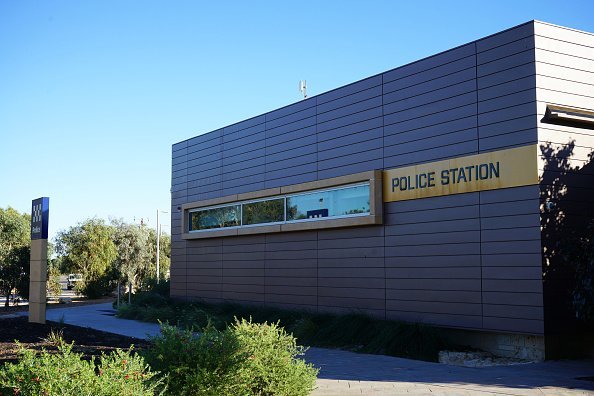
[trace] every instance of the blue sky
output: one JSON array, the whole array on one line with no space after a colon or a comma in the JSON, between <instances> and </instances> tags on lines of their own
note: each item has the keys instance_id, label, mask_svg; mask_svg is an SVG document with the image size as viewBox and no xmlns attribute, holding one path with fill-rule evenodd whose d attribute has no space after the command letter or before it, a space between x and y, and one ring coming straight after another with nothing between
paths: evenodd
<instances>
[{"instance_id":1,"label":"blue sky","mask_svg":"<svg viewBox=\"0 0 594 396\"><path fill-rule=\"evenodd\" d=\"M0 0L0 208L10 206L29 213L32 198L50 196L50 239L57 232L89 217L116 217L131 221L143 218L154 227L156 208L169 209L171 144L300 100L298 81L306 78L311 96L534 19L594 32L594 3L590 1L422 1L310 1L286 2L112 1L108 0L58 1Z\"/></svg>"}]
</instances>

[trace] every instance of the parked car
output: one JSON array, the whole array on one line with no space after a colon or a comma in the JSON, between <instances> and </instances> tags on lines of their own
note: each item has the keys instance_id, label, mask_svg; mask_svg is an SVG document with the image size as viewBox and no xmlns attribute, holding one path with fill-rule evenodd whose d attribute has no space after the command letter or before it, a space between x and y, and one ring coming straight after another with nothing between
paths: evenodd
<instances>
[{"instance_id":1,"label":"parked car","mask_svg":"<svg viewBox=\"0 0 594 396\"><path fill-rule=\"evenodd\" d=\"M69 274L67 278L67 289L70 290L74 288L77 282L81 281L82 279L82 274Z\"/></svg>"}]
</instances>

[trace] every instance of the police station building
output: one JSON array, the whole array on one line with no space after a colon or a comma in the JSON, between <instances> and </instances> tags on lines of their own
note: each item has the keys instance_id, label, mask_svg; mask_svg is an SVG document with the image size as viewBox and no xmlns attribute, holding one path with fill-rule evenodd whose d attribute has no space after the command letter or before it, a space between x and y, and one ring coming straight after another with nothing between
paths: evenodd
<instances>
[{"instance_id":1,"label":"police station building","mask_svg":"<svg viewBox=\"0 0 594 396\"><path fill-rule=\"evenodd\" d=\"M438 325L471 344L502 354L541 358L555 350L560 336L576 330L569 304L568 277L554 276L552 248L560 231L558 221L592 218L593 171L589 156L594 146L594 35L533 20L522 25L173 145L172 154L172 239L171 295L175 298L213 302L228 301L334 313L359 312L382 318Z\"/></svg>"}]
</instances>

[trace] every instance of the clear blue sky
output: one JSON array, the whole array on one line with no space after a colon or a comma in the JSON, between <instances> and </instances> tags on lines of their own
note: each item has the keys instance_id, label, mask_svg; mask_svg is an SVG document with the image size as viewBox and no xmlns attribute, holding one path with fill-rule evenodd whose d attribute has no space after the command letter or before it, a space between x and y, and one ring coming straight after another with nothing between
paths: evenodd
<instances>
[{"instance_id":1,"label":"clear blue sky","mask_svg":"<svg viewBox=\"0 0 594 396\"><path fill-rule=\"evenodd\" d=\"M156 208L170 208L170 150L174 143L300 100L298 81L306 78L311 96L534 19L594 32L594 1L367 1L231 2L167 1L54 1L0 0L0 208L10 206L29 213L32 198L50 196L50 239L58 231L90 217L121 217L128 221L146 219L154 226Z\"/></svg>"}]
</instances>

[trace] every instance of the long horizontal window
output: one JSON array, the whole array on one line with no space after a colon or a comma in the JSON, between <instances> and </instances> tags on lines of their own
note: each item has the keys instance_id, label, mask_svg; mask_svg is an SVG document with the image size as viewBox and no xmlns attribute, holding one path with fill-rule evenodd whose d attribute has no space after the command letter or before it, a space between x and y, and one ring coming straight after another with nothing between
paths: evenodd
<instances>
[{"instance_id":1,"label":"long horizontal window","mask_svg":"<svg viewBox=\"0 0 594 396\"><path fill-rule=\"evenodd\" d=\"M252 201L238 202L231 204L191 210L189 214L189 232L202 231L235 227L290 223L304 221L316 221L328 219L358 216L370 214L370 187L368 182L360 184L273 197Z\"/></svg>"}]
</instances>

